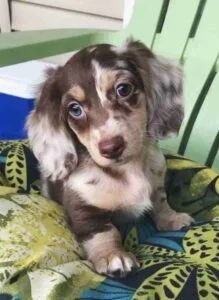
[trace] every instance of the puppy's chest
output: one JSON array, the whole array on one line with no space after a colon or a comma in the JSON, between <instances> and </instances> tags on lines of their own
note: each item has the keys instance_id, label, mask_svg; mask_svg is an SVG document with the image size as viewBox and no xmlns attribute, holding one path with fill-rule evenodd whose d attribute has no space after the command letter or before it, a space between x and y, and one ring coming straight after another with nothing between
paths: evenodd
<instances>
[{"instance_id":1,"label":"puppy's chest","mask_svg":"<svg viewBox=\"0 0 219 300\"><path fill-rule=\"evenodd\" d=\"M151 191L151 185L142 171L133 171L131 167L128 171L123 171L123 176L120 178L109 175L102 171L102 170L95 167L92 167L85 170L78 171L71 175L67 184L69 188L75 192L88 204L96 206L100 208L114 211L115 210L120 210L129 212L135 216L139 216L143 211L151 208L151 203L150 199Z\"/></svg>"}]
</instances>

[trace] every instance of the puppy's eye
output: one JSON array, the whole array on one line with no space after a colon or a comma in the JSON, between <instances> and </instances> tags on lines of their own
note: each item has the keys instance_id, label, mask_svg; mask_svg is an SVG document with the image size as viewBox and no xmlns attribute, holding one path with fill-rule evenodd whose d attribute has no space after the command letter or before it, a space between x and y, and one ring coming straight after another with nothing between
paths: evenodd
<instances>
[{"instance_id":1,"label":"puppy's eye","mask_svg":"<svg viewBox=\"0 0 219 300\"><path fill-rule=\"evenodd\" d=\"M116 88L116 92L119 97L126 97L130 96L133 92L134 88L133 85L132 85L128 83L121 83L123 84L119 84Z\"/></svg>"},{"instance_id":2,"label":"puppy's eye","mask_svg":"<svg viewBox=\"0 0 219 300\"><path fill-rule=\"evenodd\" d=\"M69 111L73 117L78 118L79 118L83 117L85 113L81 105L76 102L72 102L69 106L69 108L68 106Z\"/></svg>"}]
</instances>

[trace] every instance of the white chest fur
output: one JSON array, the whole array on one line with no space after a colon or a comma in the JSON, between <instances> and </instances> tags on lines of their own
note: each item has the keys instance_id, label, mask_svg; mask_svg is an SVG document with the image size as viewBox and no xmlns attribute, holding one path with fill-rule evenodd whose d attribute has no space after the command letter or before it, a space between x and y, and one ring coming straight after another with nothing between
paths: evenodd
<instances>
[{"instance_id":1,"label":"white chest fur","mask_svg":"<svg viewBox=\"0 0 219 300\"><path fill-rule=\"evenodd\" d=\"M78 193L87 204L96 206L102 209L115 210L122 210L132 214L137 217L145 211L149 210L152 206L150 199L151 191L151 186L143 172L133 165L127 165L122 169L123 175L122 179L116 177L110 176L95 166L78 171L71 175L67 183L68 187Z\"/></svg>"}]
</instances>

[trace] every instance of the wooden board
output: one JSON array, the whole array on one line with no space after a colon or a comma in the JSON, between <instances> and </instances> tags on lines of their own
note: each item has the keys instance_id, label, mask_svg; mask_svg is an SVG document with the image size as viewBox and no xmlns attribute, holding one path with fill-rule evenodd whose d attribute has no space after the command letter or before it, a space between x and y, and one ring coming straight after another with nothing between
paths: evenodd
<instances>
[{"instance_id":1,"label":"wooden board","mask_svg":"<svg viewBox=\"0 0 219 300\"><path fill-rule=\"evenodd\" d=\"M199 4L199 0L191 0L187 1L177 0L173 0L175 1L170 1L161 33L157 34L154 42L153 49L155 52L165 56L171 57L175 59L180 59L186 45L188 38Z\"/></svg>"},{"instance_id":2,"label":"wooden board","mask_svg":"<svg viewBox=\"0 0 219 300\"><path fill-rule=\"evenodd\" d=\"M90 14L71 10L59 9L55 7L51 7L16 1L11 2L12 29L22 31L50 29L71 28L77 28L100 29L109 29L113 30L122 28L122 19L117 19L110 17L95 15Z\"/></svg>"},{"instance_id":3,"label":"wooden board","mask_svg":"<svg viewBox=\"0 0 219 300\"><path fill-rule=\"evenodd\" d=\"M98 0L79 0L81 1L75 0L29 0L18 0L21 1L22 2L38 4L38 5L58 8L67 10L71 10L76 11L92 14L103 16L106 16L123 20L123 18L124 0L112 0L108 1ZM11 2L13 2L18 1L16 0L11 0Z\"/></svg>"},{"instance_id":4,"label":"wooden board","mask_svg":"<svg viewBox=\"0 0 219 300\"><path fill-rule=\"evenodd\" d=\"M181 154L186 154L190 157L204 163L208 154L212 141L215 136L215 130L211 132L209 127L208 139L206 139L204 143L208 144L207 153L202 149L203 139L196 139L196 136L200 135L199 126L200 126L198 113L200 112L201 120L203 120L206 110L206 120L210 116L208 112L207 103L202 106L201 104L197 110L197 100L200 101L200 97L204 97L200 103L211 100L211 106L214 105L215 109L218 107L218 99L208 98L208 93L206 93L209 84L211 83L209 79L212 75L212 71L215 69L219 46L219 20L218 16L219 2L216 0L208 0L204 9L203 14L195 35L189 42L184 53L184 57L185 63L184 67L185 73L185 109L186 113L184 121L180 131L179 138L160 143L163 147L171 149L175 151L180 143L180 147L179 149ZM212 118L216 117L213 113ZM188 121L190 121L188 127L187 125Z\"/></svg>"}]
</instances>

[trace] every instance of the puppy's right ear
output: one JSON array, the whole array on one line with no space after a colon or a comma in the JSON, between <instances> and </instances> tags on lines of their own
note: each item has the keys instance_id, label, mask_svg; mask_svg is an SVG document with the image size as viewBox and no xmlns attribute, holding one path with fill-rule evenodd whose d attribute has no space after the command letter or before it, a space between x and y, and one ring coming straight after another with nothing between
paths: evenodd
<instances>
[{"instance_id":1,"label":"puppy's right ear","mask_svg":"<svg viewBox=\"0 0 219 300\"><path fill-rule=\"evenodd\" d=\"M65 178L75 167L77 163L77 155L73 139L68 132L64 122L61 116L61 107L62 97L61 88L62 68L58 68L56 71L55 69L47 71L48 78L42 86L38 100L37 98L35 109L30 113L26 124L29 140L34 153L39 162L42 176L52 181L61 180Z\"/></svg>"},{"instance_id":2,"label":"puppy's right ear","mask_svg":"<svg viewBox=\"0 0 219 300\"><path fill-rule=\"evenodd\" d=\"M130 40L127 45L127 48L133 59L140 73L146 94L147 91L148 93L147 101L148 115L147 134L156 139L161 139L176 136L179 130L184 116L183 101L183 72L179 64L172 61L155 55L142 43L138 41L134 41Z\"/></svg>"}]
</instances>

